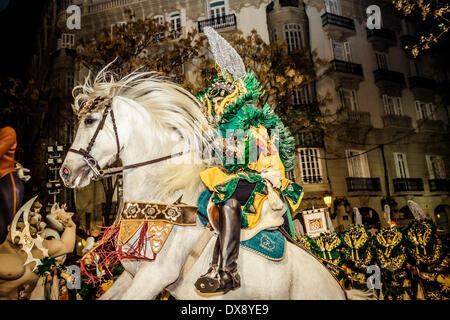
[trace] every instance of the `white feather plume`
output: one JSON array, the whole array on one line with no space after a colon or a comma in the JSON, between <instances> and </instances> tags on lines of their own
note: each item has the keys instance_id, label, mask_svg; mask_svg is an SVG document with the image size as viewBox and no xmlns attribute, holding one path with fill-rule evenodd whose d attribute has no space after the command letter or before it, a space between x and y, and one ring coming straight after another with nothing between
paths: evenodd
<instances>
[{"instance_id":1,"label":"white feather plume","mask_svg":"<svg viewBox=\"0 0 450 320\"><path fill-rule=\"evenodd\" d=\"M413 214L415 219L418 220L425 219L426 217L426 216L421 207L415 202L411 200L408 200L407 202L408 206Z\"/></svg>"},{"instance_id":2,"label":"white feather plume","mask_svg":"<svg viewBox=\"0 0 450 320\"><path fill-rule=\"evenodd\" d=\"M362 225L362 217L358 208L356 207L355 206L353 210L354 214L354 224L357 225Z\"/></svg>"},{"instance_id":3,"label":"white feather plume","mask_svg":"<svg viewBox=\"0 0 450 320\"><path fill-rule=\"evenodd\" d=\"M387 204L385 204L384 209L385 219L389 226L391 223L390 206Z\"/></svg>"},{"instance_id":4,"label":"white feather plume","mask_svg":"<svg viewBox=\"0 0 450 320\"><path fill-rule=\"evenodd\" d=\"M227 71L232 74L235 80L245 76L246 73L245 66L242 59L233 47L221 36L211 27L204 27L203 30L208 39L215 61L219 65L223 72Z\"/></svg>"}]
</instances>

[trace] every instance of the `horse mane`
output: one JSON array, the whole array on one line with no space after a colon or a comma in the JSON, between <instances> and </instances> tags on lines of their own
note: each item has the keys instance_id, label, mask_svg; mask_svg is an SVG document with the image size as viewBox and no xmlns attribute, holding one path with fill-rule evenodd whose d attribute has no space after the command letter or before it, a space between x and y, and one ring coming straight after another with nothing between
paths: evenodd
<instances>
[{"instance_id":1,"label":"horse mane","mask_svg":"<svg viewBox=\"0 0 450 320\"><path fill-rule=\"evenodd\" d=\"M135 71L118 80L115 74L107 70L108 65L96 75L93 81L90 73L87 77L83 85L76 86L73 90L74 103L73 108L75 113L79 114L84 104L93 99L100 97L110 97L113 105L120 101L127 103L132 109L134 105L140 105L149 113L153 129L161 132L151 139L159 139L159 147L155 144L155 150L161 150L161 156L167 156L170 151L167 144L167 132L176 132L184 142L182 151L190 153L186 155L185 161L178 161L178 165L173 166L164 176L165 184L168 188L163 188L165 193L178 190L199 179L199 172L213 164L212 152L215 144L213 131L202 112L200 103L195 96L185 89L156 72L143 72Z\"/></svg>"}]
</instances>

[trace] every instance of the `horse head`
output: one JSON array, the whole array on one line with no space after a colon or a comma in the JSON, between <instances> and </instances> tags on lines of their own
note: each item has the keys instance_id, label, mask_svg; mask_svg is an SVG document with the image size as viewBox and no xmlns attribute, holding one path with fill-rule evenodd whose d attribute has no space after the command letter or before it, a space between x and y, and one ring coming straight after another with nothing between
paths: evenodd
<instances>
[{"instance_id":1,"label":"horse head","mask_svg":"<svg viewBox=\"0 0 450 320\"><path fill-rule=\"evenodd\" d=\"M201 111L201 104L192 94L178 85L152 72L134 72L117 81L108 72L102 70L92 83L88 80L81 86L74 88L75 103L73 108L78 116L79 124L75 138L60 170L60 176L67 187L85 187L94 179L103 177L103 170L119 158L124 166L172 155L180 152L197 154L196 161L213 148L211 141L211 130L205 117ZM76 95L77 89L82 91Z\"/></svg>"}]
</instances>

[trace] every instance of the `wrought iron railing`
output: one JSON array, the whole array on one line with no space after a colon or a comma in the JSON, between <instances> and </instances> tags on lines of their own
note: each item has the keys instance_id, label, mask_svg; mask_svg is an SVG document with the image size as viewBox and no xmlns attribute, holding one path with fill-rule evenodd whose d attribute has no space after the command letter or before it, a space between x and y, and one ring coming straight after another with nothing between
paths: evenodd
<instances>
[{"instance_id":1,"label":"wrought iron railing","mask_svg":"<svg viewBox=\"0 0 450 320\"><path fill-rule=\"evenodd\" d=\"M112 0L108 1L105 1L97 3L89 4L87 7L87 14L91 14L123 6L128 5L135 3L141 2L143 0Z\"/></svg>"},{"instance_id":2,"label":"wrought iron railing","mask_svg":"<svg viewBox=\"0 0 450 320\"><path fill-rule=\"evenodd\" d=\"M362 67L361 64L354 63L340 60L333 60L330 62L334 71L339 72L348 73L358 75L363 75Z\"/></svg>"},{"instance_id":3,"label":"wrought iron railing","mask_svg":"<svg viewBox=\"0 0 450 320\"><path fill-rule=\"evenodd\" d=\"M412 121L411 117L402 115L386 114L382 116L382 119L384 127L394 127L411 128L412 126Z\"/></svg>"},{"instance_id":4,"label":"wrought iron railing","mask_svg":"<svg viewBox=\"0 0 450 320\"><path fill-rule=\"evenodd\" d=\"M356 191L381 191L381 186L380 179L378 178L371 178L351 177L347 177L346 180L347 184L347 188L349 192Z\"/></svg>"},{"instance_id":5,"label":"wrought iron railing","mask_svg":"<svg viewBox=\"0 0 450 320\"><path fill-rule=\"evenodd\" d=\"M417 88L435 89L436 87L436 81L432 79L416 76L411 76L413 77L409 77L409 85L410 89Z\"/></svg>"},{"instance_id":6,"label":"wrought iron railing","mask_svg":"<svg viewBox=\"0 0 450 320\"><path fill-rule=\"evenodd\" d=\"M375 80L375 82L382 81L388 81L405 85L405 79L403 73L389 70L385 69L378 69L373 71Z\"/></svg>"},{"instance_id":7,"label":"wrought iron railing","mask_svg":"<svg viewBox=\"0 0 450 320\"><path fill-rule=\"evenodd\" d=\"M395 42L397 38L395 32L392 30L384 28L379 28L381 29L367 29L367 39L369 39L372 37L378 37L393 41Z\"/></svg>"},{"instance_id":8,"label":"wrought iron railing","mask_svg":"<svg viewBox=\"0 0 450 320\"><path fill-rule=\"evenodd\" d=\"M200 21L198 21L198 26L199 32L203 32L203 28L207 26L213 27L215 29L223 28L227 27L236 26L236 18L235 14L228 14L230 15L226 15Z\"/></svg>"},{"instance_id":9,"label":"wrought iron railing","mask_svg":"<svg viewBox=\"0 0 450 320\"><path fill-rule=\"evenodd\" d=\"M353 30L355 30L355 27L354 20L346 17L344 17L330 13L324 13L321 17L322 22L322 26L329 24L338 26Z\"/></svg>"},{"instance_id":10,"label":"wrought iron railing","mask_svg":"<svg viewBox=\"0 0 450 320\"><path fill-rule=\"evenodd\" d=\"M430 192L441 191L450 191L450 179L430 179L429 182Z\"/></svg>"},{"instance_id":11,"label":"wrought iron railing","mask_svg":"<svg viewBox=\"0 0 450 320\"><path fill-rule=\"evenodd\" d=\"M397 179L393 179L394 190L395 192L410 191L424 191L424 186L423 182L421 178L399 178Z\"/></svg>"}]
</instances>

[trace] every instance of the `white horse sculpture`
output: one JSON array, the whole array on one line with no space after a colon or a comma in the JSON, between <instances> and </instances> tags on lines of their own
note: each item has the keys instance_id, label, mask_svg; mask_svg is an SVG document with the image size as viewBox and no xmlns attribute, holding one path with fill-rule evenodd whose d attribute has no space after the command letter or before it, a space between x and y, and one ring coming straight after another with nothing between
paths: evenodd
<instances>
[{"instance_id":1,"label":"white horse sculpture","mask_svg":"<svg viewBox=\"0 0 450 320\"><path fill-rule=\"evenodd\" d=\"M152 73L134 73L116 82L107 72L101 71L92 84L88 81L74 90L81 89L81 93L76 95L74 108L78 113L84 102L104 95L111 98L116 130L111 117L107 117L103 128L99 131L89 155L97 160L100 168L108 166L118 153L124 166L169 155L179 151L180 144L185 152L183 156L123 171L123 201L172 204L182 196L182 203L196 205L199 196L205 189L198 174L207 166L202 159L202 148L210 143L201 133L208 125L196 98L180 86L160 78ZM238 263L242 281L242 287L215 299L366 299L370 295L356 290L344 291L325 266L309 253L288 242L284 260L275 262L245 250L240 251ZM199 223L198 226L174 226L163 248L154 261L122 260L125 271L100 299L151 299L171 284L169 291L176 299L204 299L195 292L194 283L209 268L216 236L212 237L196 262L183 278L178 277L189 254L205 230ZM87 186L94 175L93 171L80 154L68 152L60 173L66 187L78 188ZM102 109L81 117L77 133L71 148L77 150L88 146L102 117ZM116 144L116 133L121 145Z\"/></svg>"}]
</instances>

